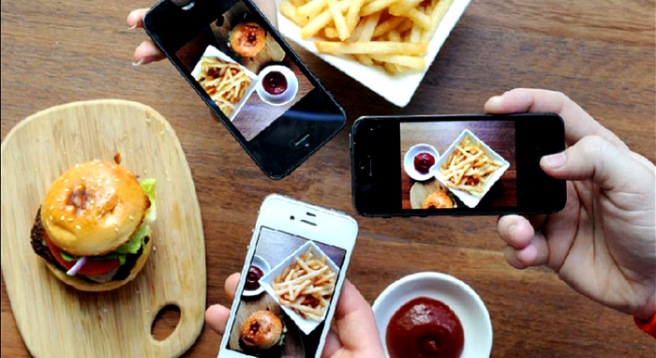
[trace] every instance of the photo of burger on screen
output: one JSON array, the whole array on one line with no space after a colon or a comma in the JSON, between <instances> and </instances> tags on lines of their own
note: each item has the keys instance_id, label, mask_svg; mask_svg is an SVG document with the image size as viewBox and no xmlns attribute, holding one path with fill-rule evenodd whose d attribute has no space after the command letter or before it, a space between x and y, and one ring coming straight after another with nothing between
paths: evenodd
<instances>
[{"instance_id":1,"label":"photo of burger on screen","mask_svg":"<svg viewBox=\"0 0 656 358\"><path fill-rule=\"evenodd\" d=\"M248 142L252 140L279 118L292 109L314 87L281 46L250 11L243 2L237 2L193 40L181 48L176 54L193 77L218 108L232 123Z\"/></svg>"},{"instance_id":2,"label":"photo of burger on screen","mask_svg":"<svg viewBox=\"0 0 656 358\"><path fill-rule=\"evenodd\" d=\"M112 290L122 286L133 280L144 266L153 246L151 225L156 221L155 179L139 179L129 170L117 164L97 160L77 165L66 172L52 184L38 212L31 234L31 244L36 254L42 258L51 272L62 282L79 290L95 292Z\"/></svg>"}]
</instances>

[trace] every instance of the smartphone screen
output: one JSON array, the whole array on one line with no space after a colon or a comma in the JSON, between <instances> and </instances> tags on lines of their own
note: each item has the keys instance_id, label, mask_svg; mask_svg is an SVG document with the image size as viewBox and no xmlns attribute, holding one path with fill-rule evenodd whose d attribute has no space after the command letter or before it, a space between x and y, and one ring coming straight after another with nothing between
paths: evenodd
<instances>
[{"instance_id":1,"label":"smartphone screen","mask_svg":"<svg viewBox=\"0 0 656 358\"><path fill-rule=\"evenodd\" d=\"M229 331L230 338L227 349L254 357L312 357L316 356L326 324L324 318L334 299L334 289L338 284L337 280L346 256L346 249L311 241L305 238L267 227L262 226L255 244L255 253L249 264L249 275L246 279L233 324ZM269 312L279 319L282 324L281 334L263 338L266 334L260 332L263 320L270 320L267 314L261 312ZM309 277L311 273L304 271L299 261L307 265L324 271L317 279L304 281L303 277ZM288 285L281 288L276 287L276 282L288 282L296 280L297 286ZM280 300L287 300L297 309L285 307L279 304ZM257 276L265 278L257 283ZM290 289L300 291L289 294Z\"/></svg>"},{"instance_id":2,"label":"smartphone screen","mask_svg":"<svg viewBox=\"0 0 656 358\"><path fill-rule=\"evenodd\" d=\"M562 119L555 115L538 115L413 117L402 119L364 119L354 127L353 139L354 173L354 185L356 208L364 214L400 216L452 214L549 213L563 208L565 200L565 183L545 175L539 165L540 157L564 150L564 130ZM379 142L387 143L383 149Z\"/></svg>"},{"instance_id":3,"label":"smartphone screen","mask_svg":"<svg viewBox=\"0 0 656 358\"><path fill-rule=\"evenodd\" d=\"M326 317L335 300L335 288L339 286L339 273L342 269L348 253L342 248L312 241L308 239L266 226L261 226L256 240L254 254L247 263L249 267L248 276L242 282L242 292L237 309L233 313L233 324L227 331L229 338L226 349L253 357L316 357L323 335L326 328Z\"/></svg>"},{"instance_id":4,"label":"smartphone screen","mask_svg":"<svg viewBox=\"0 0 656 358\"><path fill-rule=\"evenodd\" d=\"M144 24L153 39L167 55L222 122L226 125L265 172L275 179L287 174L340 130L345 122L344 113L254 5L248 0L229 0L223 1L197 0L191 8L183 10L167 1L162 2L147 15Z\"/></svg>"}]
</instances>

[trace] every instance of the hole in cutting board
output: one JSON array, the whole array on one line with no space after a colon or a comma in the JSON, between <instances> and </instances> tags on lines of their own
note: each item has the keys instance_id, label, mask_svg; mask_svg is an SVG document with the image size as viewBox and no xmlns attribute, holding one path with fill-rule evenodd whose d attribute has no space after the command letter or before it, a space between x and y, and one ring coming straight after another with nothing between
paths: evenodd
<instances>
[{"instance_id":1,"label":"hole in cutting board","mask_svg":"<svg viewBox=\"0 0 656 358\"><path fill-rule=\"evenodd\" d=\"M175 330L179 323L181 315L181 309L176 305L167 305L160 310L154 320L151 329L151 334L155 340L162 341L169 337Z\"/></svg>"}]
</instances>

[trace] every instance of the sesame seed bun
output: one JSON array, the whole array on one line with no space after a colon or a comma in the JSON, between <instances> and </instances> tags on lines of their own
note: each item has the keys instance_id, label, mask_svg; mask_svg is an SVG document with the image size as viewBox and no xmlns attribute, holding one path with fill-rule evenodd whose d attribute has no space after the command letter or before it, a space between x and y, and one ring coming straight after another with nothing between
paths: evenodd
<instances>
[{"instance_id":1,"label":"sesame seed bun","mask_svg":"<svg viewBox=\"0 0 656 358\"><path fill-rule=\"evenodd\" d=\"M100 256L114 251L121 245L127 242L140 225L150 204L148 197L144 194L135 174L120 166L106 161L94 161L78 165L53 183L47 194L41 209L41 216L44 227L51 242L65 252L78 256Z\"/></svg>"},{"instance_id":2,"label":"sesame seed bun","mask_svg":"<svg viewBox=\"0 0 656 358\"><path fill-rule=\"evenodd\" d=\"M240 331L240 336L243 344L250 349L263 350L268 350L280 342L283 331L283 324L280 318L273 313L267 310L261 310L254 313L245 320Z\"/></svg>"},{"instance_id":3,"label":"sesame seed bun","mask_svg":"<svg viewBox=\"0 0 656 358\"><path fill-rule=\"evenodd\" d=\"M63 271L52 264L44 260L49 270L60 280L78 290L88 292L101 292L113 290L125 285L134 279L144 266L152 250L153 240L147 240L146 244L143 248L143 252L130 272L130 274L126 279L119 281L114 280L104 283L91 283L74 276L69 276Z\"/></svg>"}]
</instances>

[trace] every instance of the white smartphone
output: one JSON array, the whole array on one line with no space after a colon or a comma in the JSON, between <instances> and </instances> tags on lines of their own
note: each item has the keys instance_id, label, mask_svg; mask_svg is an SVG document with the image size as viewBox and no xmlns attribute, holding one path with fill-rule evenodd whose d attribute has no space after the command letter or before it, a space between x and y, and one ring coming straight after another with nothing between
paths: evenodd
<instances>
[{"instance_id":1,"label":"white smartphone","mask_svg":"<svg viewBox=\"0 0 656 358\"><path fill-rule=\"evenodd\" d=\"M264 357L268 358L297 357L320 357L332 320L358 233L358 224L352 217L340 212L301 202L279 195L271 195L266 198L262 204L230 315L218 354L219 358Z\"/></svg>"}]
</instances>

